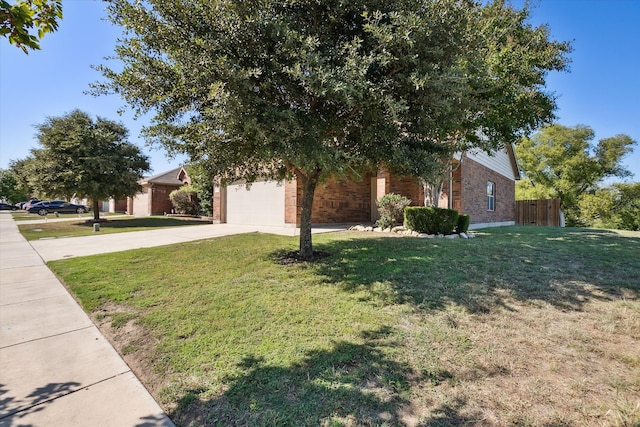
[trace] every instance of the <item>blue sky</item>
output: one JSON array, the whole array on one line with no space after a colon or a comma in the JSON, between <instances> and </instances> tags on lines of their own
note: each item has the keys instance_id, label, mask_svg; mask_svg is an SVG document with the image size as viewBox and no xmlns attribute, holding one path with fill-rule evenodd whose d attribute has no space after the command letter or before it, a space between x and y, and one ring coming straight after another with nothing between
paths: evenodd
<instances>
[{"instance_id":1,"label":"blue sky","mask_svg":"<svg viewBox=\"0 0 640 427\"><path fill-rule=\"evenodd\" d=\"M117 112L125 103L117 96L94 97L85 93L91 83L101 79L101 75L89 67L104 62L103 58L112 54L120 30L104 20L104 3L92 0L63 0L64 16L57 32L48 35L41 41L42 50L26 54L0 39L0 168L7 168L9 161L24 158L37 143L33 125L41 123L49 116L60 116L78 107L89 114L123 122L130 132L130 140L150 156L153 173L161 173L181 164L186 158L168 159L162 148L149 148L139 136L140 128L147 123L145 119L134 120L130 110L119 116ZM547 88L558 96L558 123L568 126L583 124L594 128L596 140L624 133L640 143L640 24L640 0L533 0L534 6L531 22L537 24L548 23L553 39L573 42L572 63L570 73L550 73ZM640 146L623 163L635 174L633 181L640 181ZM516 6L522 5L523 0L513 0Z\"/></svg>"}]
</instances>

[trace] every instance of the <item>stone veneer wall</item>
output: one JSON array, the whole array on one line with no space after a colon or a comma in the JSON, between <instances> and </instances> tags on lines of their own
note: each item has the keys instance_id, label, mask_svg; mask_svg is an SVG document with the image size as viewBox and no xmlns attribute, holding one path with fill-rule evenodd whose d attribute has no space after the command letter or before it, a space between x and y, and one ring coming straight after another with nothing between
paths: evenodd
<instances>
[{"instance_id":1,"label":"stone veneer wall","mask_svg":"<svg viewBox=\"0 0 640 427\"><path fill-rule=\"evenodd\" d=\"M515 181L508 178L496 172L469 158L464 158L460 171L461 181L461 212L470 215L471 224L515 221ZM495 182L495 211L487 211L487 197L486 190L488 181Z\"/></svg>"}]
</instances>

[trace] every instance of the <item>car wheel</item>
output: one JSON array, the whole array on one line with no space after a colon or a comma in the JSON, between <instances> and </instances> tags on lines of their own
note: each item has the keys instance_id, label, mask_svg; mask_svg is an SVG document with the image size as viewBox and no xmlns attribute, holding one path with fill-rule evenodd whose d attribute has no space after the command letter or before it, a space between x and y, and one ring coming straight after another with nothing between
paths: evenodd
<instances>
[{"instance_id":1,"label":"car wheel","mask_svg":"<svg viewBox=\"0 0 640 427\"><path fill-rule=\"evenodd\" d=\"M85 213L85 209L83 208L78 208L77 211L78 214L82 214Z\"/></svg>"},{"instance_id":2,"label":"car wheel","mask_svg":"<svg viewBox=\"0 0 640 427\"><path fill-rule=\"evenodd\" d=\"M48 211L45 209L40 209L38 212L39 215L44 216L48 214Z\"/></svg>"}]
</instances>

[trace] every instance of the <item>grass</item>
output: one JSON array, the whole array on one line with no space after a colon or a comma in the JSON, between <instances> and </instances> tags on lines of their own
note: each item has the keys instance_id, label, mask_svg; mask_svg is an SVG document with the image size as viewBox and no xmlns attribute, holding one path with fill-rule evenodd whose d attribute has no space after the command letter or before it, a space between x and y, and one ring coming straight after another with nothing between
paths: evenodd
<instances>
[{"instance_id":1,"label":"grass","mask_svg":"<svg viewBox=\"0 0 640 427\"><path fill-rule=\"evenodd\" d=\"M159 217L114 217L105 222L100 223L100 234L107 234L124 232L139 231L161 228L195 225L203 225L205 222L195 219L183 219L158 216ZM28 240L32 240L84 236L93 235L97 233L93 231L93 222L85 220L73 221L51 222L35 224L18 224L19 231Z\"/></svg>"},{"instance_id":2,"label":"grass","mask_svg":"<svg viewBox=\"0 0 640 427\"><path fill-rule=\"evenodd\" d=\"M134 251L51 262L50 267L64 280L178 426L197 425L340 425L439 426L462 425L640 425L640 234L599 230L526 227L487 229L471 240L423 239L362 234L350 232L314 236L315 248L332 254L313 264L299 263L283 265L277 257L296 247L297 239L256 233Z\"/></svg>"},{"instance_id":3,"label":"grass","mask_svg":"<svg viewBox=\"0 0 640 427\"><path fill-rule=\"evenodd\" d=\"M72 213L60 213L57 217L52 213L45 216L41 216L36 213L29 213L23 210L11 211L14 221L28 221L49 219L80 218L93 219L93 212L87 212L82 214ZM111 213L101 212L100 217L115 215L120 215L115 213Z\"/></svg>"}]
</instances>

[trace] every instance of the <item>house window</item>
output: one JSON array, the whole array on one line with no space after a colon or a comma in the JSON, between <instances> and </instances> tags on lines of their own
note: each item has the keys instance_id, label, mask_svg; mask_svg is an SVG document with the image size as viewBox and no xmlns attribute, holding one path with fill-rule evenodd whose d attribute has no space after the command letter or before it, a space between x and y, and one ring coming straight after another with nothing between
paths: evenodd
<instances>
[{"instance_id":1,"label":"house window","mask_svg":"<svg viewBox=\"0 0 640 427\"><path fill-rule=\"evenodd\" d=\"M487 210L490 211L494 211L495 209L495 183L488 181L487 184Z\"/></svg>"}]
</instances>

